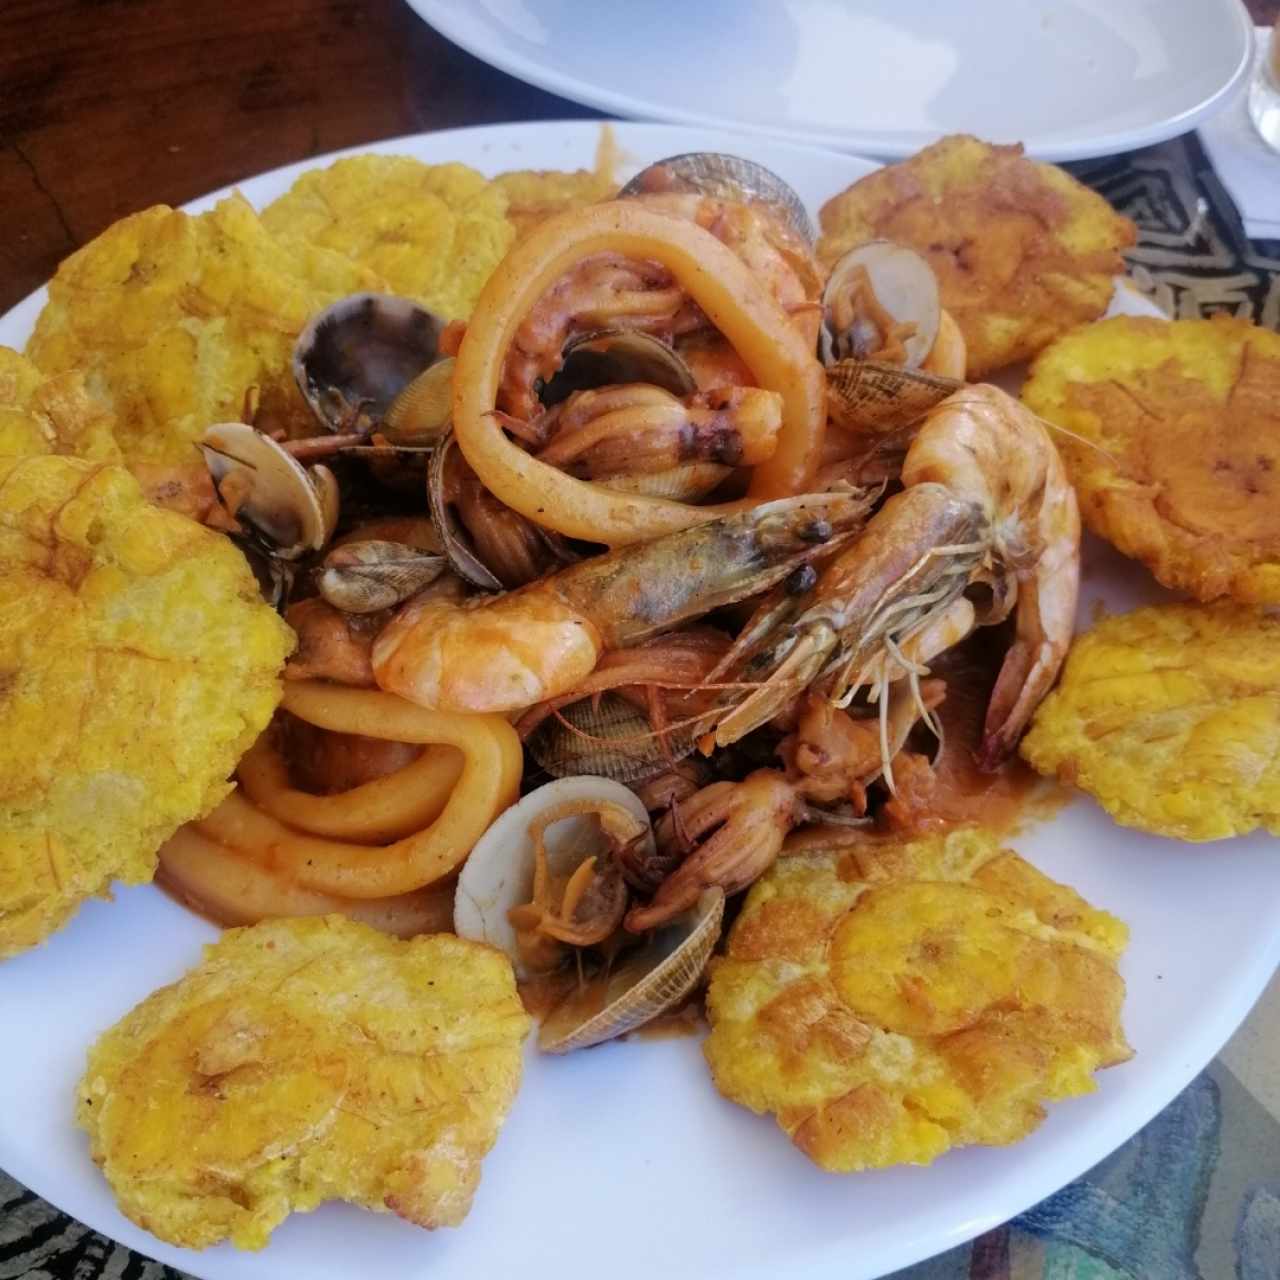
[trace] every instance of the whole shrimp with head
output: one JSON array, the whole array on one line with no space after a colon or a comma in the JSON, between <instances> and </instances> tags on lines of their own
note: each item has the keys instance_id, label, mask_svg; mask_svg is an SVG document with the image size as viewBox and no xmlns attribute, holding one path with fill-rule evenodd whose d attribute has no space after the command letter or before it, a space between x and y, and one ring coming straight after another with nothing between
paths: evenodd
<instances>
[{"instance_id":1,"label":"whole shrimp with head","mask_svg":"<svg viewBox=\"0 0 1280 1280\"><path fill-rule=\"evenodd\" d=\"M379 686L425 707L456 712L509 711L525 708L573 689L593 670L604 651L626 647L718 608L766 591L806 566L819 553L837 548L862 526L871 504L867 495L847 492L804 495L772 502L582 561L505 595L466 600L427 599L412 602L395 617L373 644L372 667Z\"/></svg>"},{"instance_id":2,"label":"whole shrimp with head","mask_svg":"<svg viewBox=\"0 0 1280 1280\"><path fill-rule=\"evenodd\" d=\"M713 677L748 687L747 696L727 698L709 734L715 745L727 745L768 721L801 689L817 684L837 707L846 705L862 689L885 710L887 685L904 677L916 687L929 659L959 641L975 626L996 624L1015 613L1015 633L989 702L979 756L983 768L994 768L1008 755L1059 672L1073 633L1079 577L1080 524L1076 500L1052 441L1036 416L994 386L964 387L930 411L907 453L902 470L903 491L887 500L857 540L828 564L807 595L767 598Z\"/></svg>"}]
</instances>

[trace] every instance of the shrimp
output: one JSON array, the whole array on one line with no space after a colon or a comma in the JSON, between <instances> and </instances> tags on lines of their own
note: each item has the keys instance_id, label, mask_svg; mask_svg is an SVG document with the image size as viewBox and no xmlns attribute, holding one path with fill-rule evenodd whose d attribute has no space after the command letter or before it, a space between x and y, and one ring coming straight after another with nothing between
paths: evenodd
<instances>
[{"instance_id":1,"label":"shrimp","mask_svg":"<svg viewBox=\"0 0 1280 1280\"><path fill-rule=\"evenodd\" d=\"M1034 710L1054 682L1071 641L1078 589L1080 525L1076 500L1052 440L1033 414L1000 390L986 385L963 388L932 409L908 450L902 469L903 491L887 501L855 542L827 565L808 594L792 602L774 598L744 630L724 667L735 680L754 687L743 700L725 705L712 735L716 745L726 745L768 720L796 691L821 681L834 705L845 706L862 687L878 697L890 680L905 677L916 683L929 658L973 627L1000 622L1016 609L1016 637L1004 660L987 711L978 759L985 769L995 768L1012 750ZM992 599L979 618L964 594L972 586L985 586Z\"/></svg>"},{"instance_id":2,"label":"shrimp","mask_svg":"<svg viewBox=\"0 0 1280 1280\"><path fill-rule=\"evenodd\" d=\"M1036 708L1055 682L1073 637L1079 585L1081 526L1077 500L1056 447L1043 425L1029 410L997 388L987 385L968 388L941 405L907 454L902 479L907 486L940 479L954 491L966 492L982 503L989 545L985 572L996 589L997 609L984 623L995 623L1014 611L1016 634L1002 665L988 707L979 759L985 768L993 768L1012 751Z\"/></svg>"},{"instance_id":3,"label":"shrimp","mask_svg":"<svg viewBox=\"0 0 1280 1280\"><path fill-rule=\"evenodd\" d=\"M767 590L823 552L834 550L861 528L872 502L868 495L845 492L782 499L579 562L505 595L465 601L415 600L406 605L378 636L372 648L372 670L379 686L427 708L459 712L514 711L573 690L590 674L605 651L627 647L718 608Z\"/></svg>"},{"instance_id":4,"label":"shrimp","mask_svg":"<svg viewBox=\"0 0 1280 1280\"><path fill-rule=\"evenodd\" d=\"M375 688L371 656L374 640L387 619L387 613L355 614L341 611L319 597L310 597L291 604L285 612L285 619L298 636L297 648L286 664L284 675L285 680L324 680L359 688ZM464 594L464 583L452 573L443 573L414 599L418 603L430 600L460 601Z\"/></svg>"}]
</instances>

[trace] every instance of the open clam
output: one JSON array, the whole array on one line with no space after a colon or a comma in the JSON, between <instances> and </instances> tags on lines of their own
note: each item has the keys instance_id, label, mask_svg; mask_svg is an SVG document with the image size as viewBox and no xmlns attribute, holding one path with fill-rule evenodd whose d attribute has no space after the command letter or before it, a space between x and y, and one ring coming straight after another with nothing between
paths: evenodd
<instances>
[{"instance_id":1,"label":"open clam","mask_svg":"<svg viewBox=\"0 0 1280 1280\"><path fill-rule=\"evenodd\" d=\"M395 445L422 445L435 439L448 424L453 360L441 354L438 346L445 321L408 299L375 293L361 293L341 299L316 315L299 336L294 348L292 370L299 388L320 423L333 432L369 431L378 426Z\"/></svg>"},{"instance_id":2,"label":"open clam","mask_svg":"<svg viewBox=\"0 0 1280 1280\"><path fill-rule=\"evenodd\" d=\"M253 528L273 556L294 561L309 552L320 550L332 535L340 512L337 480L325 465L306 468L279 443L245 423L225 423L210 427L201 438L200 447L220 501L234 519Z\"/></svg>"},{"instance_id":3,"label":"open clam","mask_svg":"<svg viewBox=\"0 0 1280 1280\"><path fill-rule=\"evenodd\" d=\"M645 806L625 787L603 778L584 776L559 779L535 790L502 814L476 843L459 877L453 921L457 935L496 946L510 957L518 977L555 968L571 945L593 945L618 929L626 904L626 889L612 855L613 848L638 840L652 853L652 832Z\"/></svg>"},{"instance_id":4,"label":"open clam","mask_svg":"<svg viewBox=\"0 0 1280 1280\"><path fill-rule=\"evenodd\" d=\"M693 192L719 199L763 204L772 208L783 223L810 245L815 241L814 230L803 201L791 186L763 165L732 154L712 152L696 152L675 155L656 162L643 169L620 189L619 199L655 192L676 191Z\"/></svg>"},{"instance_id":5,"label":"open clam","mask_svg":"<svg viewBox=\"0 0 1280 1280\"><path fill-rule=\"evenodd\" d=\"M823 318L820 333L820 353L827 366L848 358L868 359L912 369L920 367L933 347L941 321L941 304L936 276L926 260L912 250L886 240L874 240L855 247L836 261L823 292Z\"/></svg>"},{"instance_id":6,"label":"open clam","mask_svg":"<svg viewBox=\"0 0 1280 1280\"><path fill-rule=\"evenodd\" d=\"M962 385L961 381L922 369L938 338L943 316L936 277L925 259L913 251L883 239L854 247L835 264L823 293L823 317L819 340L820 353L826 367L831 418L847 429L878 434L895 433L911 425Z\"/></svg>"},{"instance_id":7,"label":"open clam","mask_svg":"<svg viewBox=\"0 0 1280 1280\"><path fill-rule=\"evenodd\" d=\"M538 1045L543 1052L561 1054L595 1045L633 1031L680 1003L693 991L708 964L722 930L725 898L722 890L715 886L703 891L694 907L653 932L642 948L626 954L610 969L590 979L554 1008L539 1028Z\"/></svg>"}]
</instances>

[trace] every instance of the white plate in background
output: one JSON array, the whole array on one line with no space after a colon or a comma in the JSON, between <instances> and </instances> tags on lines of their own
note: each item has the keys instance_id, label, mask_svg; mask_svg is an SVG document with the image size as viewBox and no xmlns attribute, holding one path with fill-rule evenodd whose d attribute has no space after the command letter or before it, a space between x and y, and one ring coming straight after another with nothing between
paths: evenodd
<instances>
[{"instance_id":1,"label":"white plate in background","mask_svg":"<svg viewBox=\"0 0 1280 1280\"><path fill-rule=\"evenodd\" d=\"M945 133L969 132L992 142L1022 142L1039 159L1066 160L1116 153L1186 132L1223 104L1248 73L1254 28L1241 0L755 0L647 0L594 4L570 0L407 0L419 15L446 37L491 65L555 93L619 116L728 128L883 157L903 157Z\"/></svg>"},{"instance_id":2,"label":"white plate in background","mask_svg":"<svg viewBox=\"0 0 1280 1280\"><path fill-rule=\"evenodd\" d=\"M809 1280L869 1280L953 1246L1013 1216L1087 1170L1153 1117L1208 1063L1246 1014L1280 959L1280 861L1275 840L1261 834L1208 847L1184 845L1120 829L1084 798L1012 843L1038 866L1129 922L1133 939L1121 967L1130 991L1123 1020L1137 1058L1100 1076L1096 1094L1050 1107L1046 1124L1021 1144L954 1151L932 1165L841 1177L821 1172L793 1147L775 1125L719 1098L694 1039L611 1044L565 1058L541 1058L529 1044L525 1080L507 1124L487 1161L473 1211L461 1229L426 1233L398 1219L335 1204L287 1220L261 1254L240 1253L225 1245L198 1253L164 1245L120 1215L73 1122L73 1093L90 1042L157 986L177 979L217 931L149 885L122 890L114 903L92 901L43 948L0 963L0 1024L9 1038L0 1060L0 1167L79 1220L151 1257L207 1280L351 1280L376 1275L405 1280L646 1280L771 1279L802 1274ZM599 136L596 123L574 122L461 130L403 139L363 149L410 154L429 162L461 159L490 174L514 167L569 168L592 165ZM874 166L855 158L679 127L620 124L617 141L635 164L694 149L739 150L776 170L796 187L812 209ZM1091 543L1081 621L1099 596L1120 609L1160 594L1145 572ZM298 173L332 156L245 181L239 188L258 206L282 193ZM36 294L0 320L0 342L21 347L43 299ZM1130 289L1118 291L1116 310L1148 315L1153 308Z\"/></svg>"}]
</instances>

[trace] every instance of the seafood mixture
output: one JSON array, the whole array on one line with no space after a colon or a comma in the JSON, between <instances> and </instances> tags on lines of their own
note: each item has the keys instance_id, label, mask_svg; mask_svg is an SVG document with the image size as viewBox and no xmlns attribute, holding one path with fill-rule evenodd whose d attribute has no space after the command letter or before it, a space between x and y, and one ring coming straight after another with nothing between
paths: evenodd
<instances>
[{"instance_id":1,"label":"seafood mixture","mask_svg":"<svg viewBox=\"0 0 1280 1280\"><path fill-rule=\"evenodd\" d=\"M185 978L147 999L92 1047L77 1116L125 1214L169 1242L260 1247L287 1213L340 1197L432 1227L460 1223L515 1089L531 1010L541 1052L565 1055L657 1025L711 1023L705 1054L720 1091L777 1123L822 1168L844 1171L931 1160L955 1144L1014 1142L1129 1052L1122 1027L1124 926L1005 847L1038 791L1033 768L1094 792L1118 820L1196 840L1278 820L1273 772L1280 671L1241 655L1275 644L1262 614L1275 559L1265 449L1241 442L1272 410L1258 391L1275 341L1234 326L1098 319L1133 228L1061 170L959 137L864 179L826 205L819 239L796 192L752 160L709 152L667 157L618 188L608 173L501 175L372 155L307 174L260 215L237 196L198 216L157 208L123 220L63 264L26 354L0 352L0 583L41 607L0 610L0 955L40 943L115 879L156 882L230 931ZM1073 648L1082 541L1078 492L1091 526L1203 601L1109 620ZM1039 352L1025 403L974 378ZM1216 506L1223 485L1259 496ZM1218 412L1216 444L1195 435Z\"/></svg>"}]
</instances>

